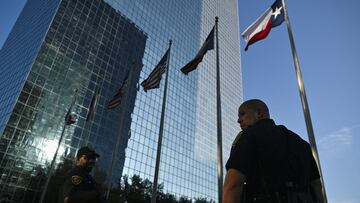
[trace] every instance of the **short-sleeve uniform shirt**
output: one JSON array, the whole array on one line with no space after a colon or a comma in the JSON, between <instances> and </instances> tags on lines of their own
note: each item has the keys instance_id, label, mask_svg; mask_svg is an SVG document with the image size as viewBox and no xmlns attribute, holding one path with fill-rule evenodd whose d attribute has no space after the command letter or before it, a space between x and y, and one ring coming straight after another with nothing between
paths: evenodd
<instances>
[{"instance_id":1,"label":"short-sleeve uniform shirt","mask_svg":"<svg viewBox=\"0 0 360 203\"><path fill-rule=\"evenodd\" d=\"M88 173L81 167L77 166L75 167L69 171L65 177L64 183L62 188L62 192L63 200L66 196L71 198L75 196L77 200L78 199L84 200L80 202L100 202L100 194L97 189L96 183L89 173Z\"/></svg>"},{"instance_id":2,"label":"short-sleeve uniform shirt","mask_svg":"<svg viewBox=\"0 0 360 203\"><path fill-rule=\"evenodd\" d=\"M308 186L310 181L314 179L319 178L319 174L308 143L307 143L294 133L288 130L283 126L279 126L275 125L274 121L270 119L263 119L241 132L235 139L232 146L230 156L226 164L226 169L236 169L246 176L247 189L248 195L264 194L265 190L263 182L265 182L267 190L271 192L282 190L285 181L299 182L302 187Z\"/></svg>"}]
</instances>

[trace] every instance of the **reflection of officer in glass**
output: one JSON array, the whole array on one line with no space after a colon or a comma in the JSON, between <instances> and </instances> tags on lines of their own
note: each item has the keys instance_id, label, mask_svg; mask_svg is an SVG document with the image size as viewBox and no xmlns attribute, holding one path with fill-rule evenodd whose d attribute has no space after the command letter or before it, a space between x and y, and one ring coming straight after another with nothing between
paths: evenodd
<instances>
[{"instance_id":1,"label":"reflection of officer in glass","mask_svg":"<svg viewBox=\"0 0 360 203\"><path fill-rule=\"evenodd\" d=\"M97 187L96 183L89 173L90 173L92 169L95 164L96 160L99 156L95 151L88 147L83 147L78 150L76 158L75 167L68 172L65 176L65 181L63 187L62 195L63 203L101 203L101 194Z\"/></svg>"}]
</instances>

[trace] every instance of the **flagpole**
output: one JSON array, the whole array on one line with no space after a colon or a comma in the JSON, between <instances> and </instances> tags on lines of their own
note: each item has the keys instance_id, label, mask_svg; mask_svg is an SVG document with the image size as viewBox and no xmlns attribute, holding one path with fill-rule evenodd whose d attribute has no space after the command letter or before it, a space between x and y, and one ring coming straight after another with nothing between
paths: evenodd
<instances>
[{"instance_id":1,"label":"flagpole","mask_svg":"<svg viewBox=\"0 0 360 203\"><path fill-rule=\"evenodd\" d=\"M218 181L218 202L220 203L222 202L223 188L223 170L222 149L222 127L221 108L221 104L220 83L220 77L219 58L219 54L218 33L218 18L216 15L215 19L216 35L216 84L217 92L216 90L217 96L217 157L218 163L217 167Z\"/></svg>"},{"instance_id":2,"label":"flagpole","mask_svg":"<svg viewBox=\"0 0 360 203\"><path fill-rule=\"evenodd\" d=\"M60 138L58 142L57 148L52 160L47 178L44 186L44 190L42 191L40 199L40 203L43 203L48 187L50 181L51 175L53 171L55 163L57 157L58 151L63 139L65 133L66 125L67 127L66 120L63 126L62 131ZM69 109L68 112L71 111L71 110L75 103L77 94L77 90L76 88L74 95L75 93L73 100Z\"/></svg>"},{"instance_id":3,"label":"flagpole","mask_svg":"<svg viewBox=\"0 0 360 203\"><path fill-rule=\"evenodd\" d=\"M108 199L110 194L112 180L112 176L114 168L115 163L117 158L117 154L120 143L121 133L125 113L127 109L123 108L122 108L120 116L120 123L119 132L117 135L117 137L115 147L112 153L111 165L110 166L108 179L108 183L106 193L106 199ZM124 94L124 99L125 98L124 101L123 106L125 107L127 104L128 97L130 86L131 88L132 76L133 71L135 71L135 66L133 61L132 70L130 68L129 72L130 71L127 77L129 81L128 80L129 85L128 89L126 91L126 98Z\"/></svg>"},{"instance_id":4,"label":"flagpole","mask_svg":"<svg viewBox=\"0 0 360 203\"><path fill-rule=\"evenodd\" d=\"M295 67L296 75L297 77L300 94L306 125L308 134L309 141L311 146L312 152L318 165L321 180L322 184L323 195L325 203L327 203L327 198L326 194L324 181L321 169L320 162L314 134L311 120L310 113L307 101L306 94L301 72L298 58L294 40L290 23L285 2L285 0L282 0L283 7L285 16L285 20L287 25L288 33L290 41L293 58Z\"/></svg>"},{"instance_id":5,"label":"flagpole","mask_svg":"<svg viewBox=\"0 0 360 203\"><path fill-rule=\"evenodd\" d=\"M169 42L169 49L168 47L169 52L167 58L167 64L166 71L165 84L163 96L163 101L162 105L161 118L160 126L158 143L156 161L155 172L153 185L152 192L152 196L151 203L156 203L157 191L158 179L160 160L161 151L163 132L164 123L165 111L166 102L167 88L169 71L170 51L172 43L171 39Z\"/></svg>"},{"instance_id":6,"label":"flagpole","mask_svg":"<svg viewBox=\"0 0 360 203\"><path fill-rule=\"evenodd\" d=\"M90 104L88 112L88 114L90 113L90 115L88 115L87 114L85 122L84 135L81 142L80 146L81 148L83 143L86 147L88 144L91 132L91 122L93 119L95 115L94 115L96 111L97 107L97 105L100 95L100 88L102 84L101 82L101 84L97 84L94 94L95 96L94 106L92 110L91 102ZM88 120L88 116L90 116L89 118ZM90 112L91 110L93 112Z\"/></svg>"},{"instance_id":7,"label":"flagpole","mask_svg":"<svg viewBox=\"0 0 360 203\"><path fill-rule=\"evenodd\" d=\"M87 146L88 142L88 139L90 135L90 125L91 127L90 121L85 121L85 124L83 132L84 132L82 140L79 146L81 147L83 146Z\"/></svg>"}]
</instances>

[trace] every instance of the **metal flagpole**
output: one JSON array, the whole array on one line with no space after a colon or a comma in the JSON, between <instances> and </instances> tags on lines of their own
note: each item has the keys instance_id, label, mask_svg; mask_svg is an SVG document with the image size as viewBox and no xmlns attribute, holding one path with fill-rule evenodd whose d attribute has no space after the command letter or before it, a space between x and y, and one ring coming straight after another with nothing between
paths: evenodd
<instances>
[{"instance_id":1,"label":"metal flagpole","mask_svg":"<svg viewBox=\"0 0 360 203\"><path fill-rule=\"evenodd\" d=\"M307 101L304 84L302 78L299 62L295 46L295 44L289 19L286 7L285 0L282 0L283 7L285 16L285 20L287 25L288 33L290 41L292 53L294 61L295 69L299 88L302 105L304 115L308 134L309 141L311 146L312 152L318 165L319 170L322 184L324 200L327 203L327 198L326 194L324 181L321 169L319 157L315 139L311 120L310 113Z\"/></svg>"},{"instance_id":2,"label":"metal flagpole","mask_svg":"<svg viewBox=\"0 0 360 203\"><path fill-rule=\"evenodd\" d=\"M117 158L118 149L120 144L121 132L123 124L123 122L126 110L128 110L126 108L122 108L120 116L120 121L119 132L117 136L115 147L112 153L111 165L110 166L108 179L108 183L106 193L106 199L108 199L110 194L111 186L112 181L111 181L115 163ZM132 68L133 70L130 69L129 71L130 71L127 77L128 77L128 86L125 95L123 95L124 101L125 102L121 105L126 106L127 104L128 97L129 93L129 90L131 86L132 78L132 74L134 70L135 72L135 66L133 62L131 69ZM125 96L126 94L126 98Z\"/></svg>"},{"instance_id":3,"label":"metal flagpole","mask_svg":"<svg viewBox=\"0 0 360 203\"><path fill-rule=\"evenodd\" d=\"M85 121L85 124L83 132L84 132L82 139L82 140L79 146L81 147L83 146L87 146L88 142L88 139L90 135L90 130L91 122L89 121Z\"/></svg>"},{"instance_id":4,"label":"metal flagpole","mask_svg":"<svg viewBox=\"0 0 360 203\"><path fill-rule=\"evenodd\" d=\"M89 113L92 115L89 115L90 116L89 119L87 114L86 120L85 123L85 127L86 131L85 132L85 136L83 136L82 143L81 141L80 147L85 146L89 145L88 144L91 132L91 125L92 127L91 121L94 119L96 110L97 109L97 105L100 95L100 87L102 86L102 82L101 84L97 84L94 94L95 94L95 99L93 109L91 109L92 107L90 102L90 104L88 112L88 115ZM93 112L90 112L91 111Z\"/></svg>"},{"instance_id":5,"label":"metal flagpole","mask_svg":"<svg viewBox=\"0 0 360 203\"><path fill-rule=\"evenodd\" d=\"M167 58L167 62L165 84L163 96L163 101L162 105L161 118L160 126L158 143L156 161L155 172L153 185L152 192L152 196L151 203L156 203L157 191L158 179L160 160L161 151L163 132L164 120L165 114L165 110L166 100L167 90L169 67L170 55L170 51L172 42L170 39L169 44L169 49L168 47L169 52Z\"/></svg>"},{"instance_id":6,"label":"metal flagpole","mask_svg":"<svg viewBox=\"0 0 360 203\"><path fill-rule=\"evenodd\" d=\"M51 175L54 169L55 162L57 158L58 151L63 139L65 133L66 125L67 127L66 121L65 121L60 138L58 142L57 148L51 163L48 176L47 177L44 187L44 189L41 194L40 201L40 203L43 203L48 187L50 181ZM71 110L75 103L77 94L77 90L76 88L75 93L73 100L69 109L68 112L71 111Z\"/></svg>"},{"instance_id":7,"label":"metal flagpole","mask_svg":"<svg viewBox=\"0 0 360 203\"><path fill-rule=\"evenodd\" d=\"M216 90L217 96L217 156L218 164L217 168L218 178L218 202L220 203L222 202L223 188L223 170L222 149L222 127L221 108L221 104L220 83L220 76L219 59L219 55L218 34L218 18L216 15L215 19L216 35L216 84L217 92Z\"/></svg>"}]
</instances>

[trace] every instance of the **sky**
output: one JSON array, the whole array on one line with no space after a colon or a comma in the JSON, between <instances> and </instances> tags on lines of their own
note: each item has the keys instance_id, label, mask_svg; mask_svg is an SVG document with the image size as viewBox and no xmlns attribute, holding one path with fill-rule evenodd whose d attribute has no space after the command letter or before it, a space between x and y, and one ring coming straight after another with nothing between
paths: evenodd
<instances>
[{"instance_id":1,"label":"sky","mask_svg":"<svg viewBox=\"0 0 360 203\"><path fill-rule=\"evenodd\" d=\"M360 79L360 68L357 62L360 57L360 40L359 36L360 30L360 11L360 0L324 0L318 1L302 0L300 1L287 1L287 7L303 78L322 170L327 196L329 203L360 203L360 146L360 121L359 117L360 113ZM272 117L277 124L283 124L307 140L307 133L289 40L286 26L285 22L282 25L273 29L267 38L251 46L248 51L244 53L245 43L244 39L240 39L244 100L255 98L261 99L267 103ZM26 0L0 0L0 46L1 48L22 9ZM256 19L272 4L274 0L239 0L239 19L241 32Z\"/></svg>"},{"instance_id":2,"label":"sky","mask_svg":"<svg viewBox=\"0 0 360 203\"><path fill-rule=\"evenodd\" d=\"M288 0L286 3L300 64L317 145L328 201L332 203L360 203L360 150L359 146L360 142L360 121L359 117L360 91L360 69L358 61L360 57L360 40L359 36L360 28L360 11L360 0L324 0L316 1L310 0L292 1ZM244 99L259 98L268 104L271 115L277 124L283 124L307 140L307 132L300 97L286 24L282 25L271 30L267 38L249 47L248 51L244 52L245 41L241 38L241 57ZM239 0L239 9L240 29L241 33L266 10L272 4L274 0Z\"/></svg>"}]
</instances>

